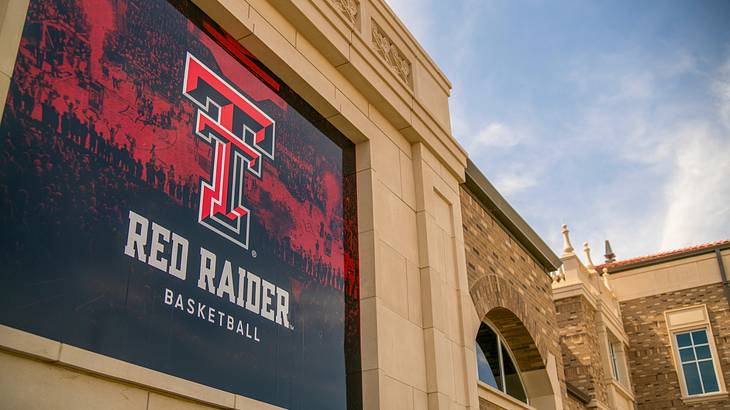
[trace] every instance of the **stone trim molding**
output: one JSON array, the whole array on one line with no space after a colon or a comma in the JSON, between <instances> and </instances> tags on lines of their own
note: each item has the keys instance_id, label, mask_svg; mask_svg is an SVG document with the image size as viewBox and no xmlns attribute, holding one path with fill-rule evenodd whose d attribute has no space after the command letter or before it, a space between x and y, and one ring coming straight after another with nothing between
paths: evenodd
<instances>
[{"instance_id":1,"label":"stone trim molding","mask_svg":"<svg viewBox=\"0 0 730 410\"><path fill-rule=\"evenodd\" d=\"M477 381L477 385L480 402L484 401L488 403L487 408L490 408L489 405L495 405L501 408L517 410L535 410L535 407L530 406L500 391L499 390L480 381Z\"/></svg>"},{"instance_id":2,"label":"stone trim molding","mask_svg":"<svg viewBox=\"0 0 730 410\"><path fill-rule=\"evenodd\" d=\"M403 54L378 24L373 19L371 22L372 31L372 44L377 54L381 56L392 71L412 89L413 88L412 75L412 67L411 63Z\"/></svg>"},{"instance_id":3,"label":"stone trim molding","mask_svg":"<svg viewBox=\"0 0 730 410\"><path fill-rule=\"evenodd\" d=\"M0 350L29 357L38 360L120 381L133 384L145 388L227 409L284 410L280 407L258 401L236 394L204 385L126 362L3 325L0 325Z\"/></svg>"},{"instance_id":4,"label":"stone trim molding","mask_svg":"<svg viewBox=\"0 0 730 410\"><path fill-rule=\"evenodd\" d=\"M330 0L334 7L345 17L348 22L354 26L359 30L359 21L361 6L359 0Z\"/></svg>"}]
</instances>

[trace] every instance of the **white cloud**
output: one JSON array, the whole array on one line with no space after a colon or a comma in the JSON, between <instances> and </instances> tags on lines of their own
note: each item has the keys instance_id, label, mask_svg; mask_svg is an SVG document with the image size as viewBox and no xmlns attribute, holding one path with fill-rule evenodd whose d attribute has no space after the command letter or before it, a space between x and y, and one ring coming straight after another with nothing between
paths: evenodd
<instances>
[{"instance_id":1,"label":"white cloud","mask_svg":"<svg viewBox=\"0 0 730 410\"><path fill-rule=\"evenodd\" d=\"M676 148L673 174L666 188L667 209L662 236L662 249L669 249L686 246L698 243L730 238L730 139L728 134L718 136L712 134L706 125L688 126L681 131L682 136Z\"/></svg>"},{"instance_id":2,"label":"white cloud","mask_svg":"<svg viewBox=\"0 0 730 410\"><path fill-rule=\"evenodd\" d=\"M488 123L479 129L471 140L468 149L472 154L476 154L479 149L489 147L513 147L519 143L523 138L521 133L519 133L513 128L503 123L494 121Z\"/></svg>"},{"instance_id":3,"label":"white cloud","mask_svg":"<svg viewBox=\"0 0 730 410\"><path fill-rule=\"evenodd\" d=\"M531 174L526 170L522 172L503 172L498 174L495 179L494 183L502 195L508 196L516 194L534 186L537 184L538 180L534 174Z\"/></svg>"},{"instance_id":4,"label":"white cloud","mask_svg":"<svg viewBox=\"0 0 730 410\"><path fill-rule=\"evenodd\" d=\"M729 57L719 71L719 74L713 85L713 90L718 100L718 113L722 122L726 128L730 129L730 59Z\"/></svg>"},{"instance_id":5,"label":"white cloud","mask_svg":"<svg viewBox=\"0 0 730 410\"><path fill-rule=\"evenodd\" d=\"M479 7L453 6L451 12L464 15L448 35L449 41L442 41L438 29L441 18L418 0L387 0L419 40L429 47L459 45L458 49L448 49L447 71L454 86L450 104L454 134L499 190L554 248L560 245L560 223L567 222L574 231L574 244L588 239L594 247L594 261L599 262L604 239L610 239L619 257L624 258L730 237L730 57L719 68L710 66L710 60L691 49L677 48L669 52L656 52L635 47L602 54L588 52L570 60L569 68L550 77L564 88L560 99L541 106L535 101L511 101L511 110L485 118L483 108L474 103L474 93L492 85L475 78L464 68L479 64L483 53L474 38Z\"/></svg>"}]
</instances>

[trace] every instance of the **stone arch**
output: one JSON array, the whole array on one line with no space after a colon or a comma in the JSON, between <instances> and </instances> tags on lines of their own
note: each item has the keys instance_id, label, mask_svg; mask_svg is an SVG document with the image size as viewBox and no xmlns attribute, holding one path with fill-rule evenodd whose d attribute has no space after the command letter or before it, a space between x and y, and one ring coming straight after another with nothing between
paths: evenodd
<instances>
[{"instance_id":1,"label":"stone arch","mask_svg":"<svg viewBox=\"0 0 730 410\"><path fill-rule=\"evenodd\" d=\"M555 357L549 351L549 341L541 339L537 321L531 319L530 314L537 314L533 309L529 309L524 300L524 295L519 292L507 281L496 275L486 275L475 282L470 291L479 322L474 324L472 336L475 341L480 324L486 320L500 333L513 355L522 377L523 384L531 406L542 409L553 409L562 408L562 402L557 374L553 374L556 370Z\"/></svg>"},{"instance_id":2,"label":"stone arch","mask_svg":"<svg viewBox=\"0 0 730 410\"><path fill-rule=\"evenodd\" d=\"M545 366L549 351L549 341L542 338L538 323L528 315L529 309L524 300L524 294L520 292L511 284L498 275L485 275L473 283L470 292L476 311L477 317L481 319L487 318L487 314L497 309L493 314L497 316L498 320L504 315L504 324L508 324L506 311L511 313L513 319L517 319L520 325L514 325L515 329L507 329L516 332L525 332L533 342L534 348L538 351L525 351L532 357L539 356L541 361L541 367ZM480 324L476 324L472 335L475 339ZM500 333L504 330L499 328ZM529 350L528 346L523 348ZM530 368L534 367L531 363Z\"/></svg>"}]
</instances>

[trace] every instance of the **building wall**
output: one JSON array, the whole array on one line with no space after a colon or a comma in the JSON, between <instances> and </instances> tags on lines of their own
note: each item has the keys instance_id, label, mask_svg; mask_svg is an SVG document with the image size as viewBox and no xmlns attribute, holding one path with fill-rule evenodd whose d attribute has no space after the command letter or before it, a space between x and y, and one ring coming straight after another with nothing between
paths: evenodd
<instances>
[{"instance_id":1,"label":"building wall","mask_svg":"<svg viewBox=\"0 0 730 410\"><path fill-rule=\"evenodd\" d=\"M459 185L463 181L467 155L451 135L448 102L450 83L382 0L353 2L341 0L333 1L198 0L193 1L356 145L361 307L361 364L363 409L478 409L475 354L470 330L474 307L469 297L463 246ZM0 372L7 377L0 384L0 407L46 408L48 403L66 404L77 409L98 407L97 397L109 404L129 398L123 408L150 408L157 405L181 409L193 402L220 408L273 408L237 395L184 380L3 326L0 330ZM0 107L4 103L29 0L0 0Z\"/></svg>"},{"instance_id":2,"label":"building wall","mask_svg":"<svg viewBox=\"0 0 730 410\"><path fill-rule=\"evenodd\" d=\"M566 401L565 400L565 405L564 409L567 410L583 410L588 408L585 403L582 402L576 398L569 394Z\"/></svg>"},{"instance_id":3,"label":"building wall","mask_svg":"<svg viewBox=\"0 0 730 410\"><path fill-rule=\"evenodd\" d=\"M555 300L562 352L566 380L583 391L600 403L608 403L608 393L604 382L605 376L601 354L600 342L596 321L596 309L581 295Z\"/></svg>"},{"instance_id":4,"label":"building wall","mask_svg":"<svg viewBox=\"0 0 730 410\"><path fill-rule=\"evenodd\" d=\"M621 302L625 329L630 341L629 356L629 364L638 409L656 409L661 408L684 409L730 409L730 401L725 393L723 400L687 404L681 399L680 382L672 357L669 334L664 313L668 310L702 304L706 304L712 330L725 380L730 379L730 313L721 282L707 285L628 300Z\"/></svg>"},{"instance_id":5,"label":"building wall","mask_svg":"<svg viewBox=\"0 0 730 410\"><path fill-rule=\"evenodd\" d=\"M566 396L562 370L562 359L558 335L555 309L552 302L551 279L544 269L507 231L466 187L460 190L466 259L470 293L476 307L477 321L473 332L474 340L480 321L486 317L498 328L510 346L523 373L545 369L550 356L554 357L556 373L555 386L550 386L558 396L559 402L564 401ZM540 408L536 402L532 404Z\"/></svg>"}]
</instances>

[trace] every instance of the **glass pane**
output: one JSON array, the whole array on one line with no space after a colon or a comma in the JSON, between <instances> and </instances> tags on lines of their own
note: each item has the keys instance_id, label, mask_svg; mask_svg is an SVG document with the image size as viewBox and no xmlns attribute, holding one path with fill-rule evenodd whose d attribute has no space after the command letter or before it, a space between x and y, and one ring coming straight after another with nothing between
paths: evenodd
<instances>
[{"instance_id":1,"label":"glass pane","mask_svg":"<svg viewBox=\"0 0 730 410\"><path fill-rule=\"evenodd\" d=\"M502 380L499 364L499 355L497 334L488 326L482 323L477 336L477 346L481 349L476 349L481 351L484 358L482 365L479 369L479 377L481 381L503 391Z\"/></svg>"},{"instance_id":2,"label":"glass pane","mask_svg":"<svg viewBox=\"0 0 730 410\"><path fill-rule=\"evenodd\" d=\"M526 395L523 387L520 378L517 368L513 362L504 346L502 346L502 355L504 371L504 378L506 382L506 393L515 398L523 402L527 403Z\"/></svg>"},{"instance_id":3,"label":"glass pane","mask_svg":"<svg viewBox=\"0 0 730 410\"><path fill-rule=\"evenodd\" d=\"M695 355L694 355L692 347L688 347L688 348L679 349L680 357L682 362L694 361L695 359Z\"/></svg>"},{"instance_id":4,"label":"glass pane","mask_svg":"<svg viewBox=\"0 0 730 410\"><path fill-rule=\"evenodd\" d=\"M719 389L712 361L704 361L698 363L703 384L705 393L707 393L719 391Z\"/></svg>"},{"instance_id":5,"label":"glass pane","mask_svg":"<svg viewBox=\"0 0 730 410\"><path fill-rule=\"evenodd\" d=\"M706 330L701 330L692 332L692 338L695 345L708 343Z\"/></svg>"},{"instance_id":6,"label":"glass pane","mask_svg":"<svg viewBox=\"0 0 730 410\"><path fill-rule=\"evenodd\" d=\"M689 396L703 393L698 370L696 363L689 363L682 365L684 372L685 380Z\"/></svg>"},{"instance_id":7,"label":"glass pane","mask_svg":"<svg viewBox=\"0 0 730 410\"><path fill-rule=\"evenodd\" d=\"M711 358L710 348L708 344L704 346L700 346L695 348L697 359L706 359Z\"/></svg>"},{"instance_id":8,"label":"glass pane","mask_svg":"<svg viewBox=\"0 0 730 410\"><path fill-rule=\"evenodd\" d=\"M688 333L682 333L676 335L677 342L679 347L684 347L689 346L691 345L691 341L690 334Z\"/></svg>"},{"instance_id":9,"label":"glass pane","mask_svg":"<svg viewBox=\"0 0 730 410\"><path fill-rule=\"evenodd\" d=\"M482 349L478 343L476 343L476 350L478 370L478 376L479 380L491 386L499 389L496 380L488 362L484 353Z\"/></svg>"}]
</instances>

